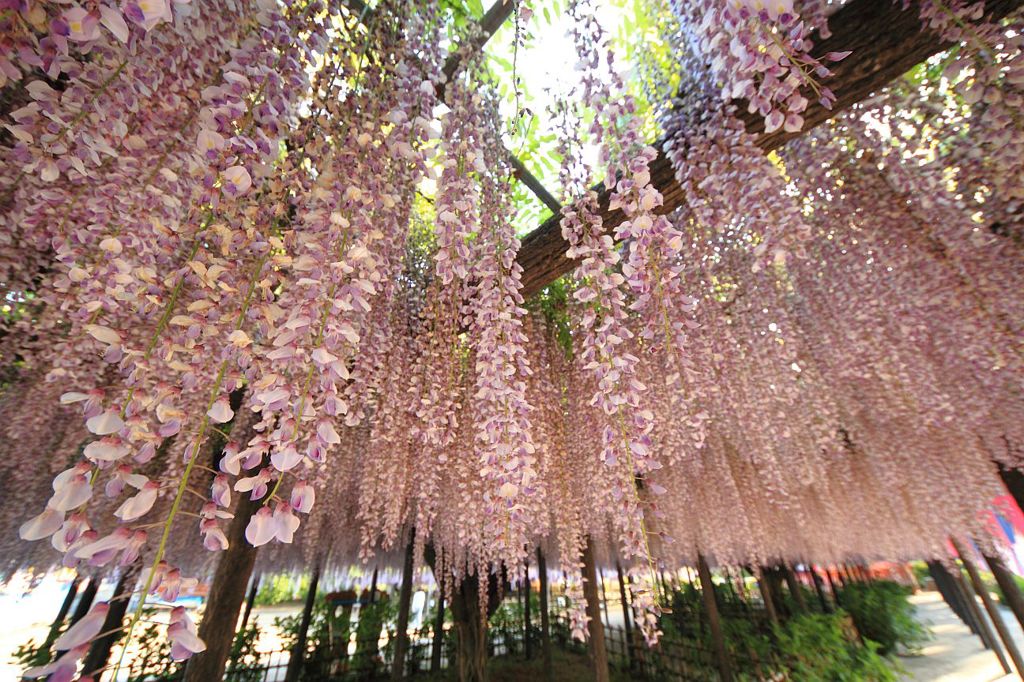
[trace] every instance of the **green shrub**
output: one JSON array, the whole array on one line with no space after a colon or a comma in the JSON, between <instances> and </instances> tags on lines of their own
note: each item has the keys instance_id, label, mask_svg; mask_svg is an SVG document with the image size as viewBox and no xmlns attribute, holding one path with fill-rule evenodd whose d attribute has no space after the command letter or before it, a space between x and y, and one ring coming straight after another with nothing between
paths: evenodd
<instances>
[{"instance_id":1,"label":"green shrub","mask_svg":"<svg viewBox=\"0 0 1024 682\"><path fill-rule=\"evenodd\" d=\"M892 581L879 580L866 583L852 583L841 592L843 606L850 614L858 631L865 639L877 643L881 654L886 655L894 651L898 644L908 648L915 648L929 637L925 628L914 619L915 608L907 599L910 589Z\"/></svg>"},{"instance_id":2,"label":"green shrub","mask_svg":"<svg viewBox=\"0 0 1024 682\"><path fill-rule=\"evenodd\" d=\"M254 604L261 606L270 606L302 599L308 590L310 576L306 575L296 578L289 574L281 574L270 576L265 576L261 583Z\"/></svg>"},{"instance_id":3,"label":"green shrub","mask_svg":"<svg viewBox=\"0 0 1024 682\"><path fill-rule=\"evenodd\" d=\"M879 655L877 643L868 641L865 646L860 645L853 634L845 631L843 626L845 615L842 611L834 614L810 614L793 617L775 628L777 658L787 670L789 679L805 682L894 682L898 679L895 672L885 658Z\"/></svg>"}]
</instances>

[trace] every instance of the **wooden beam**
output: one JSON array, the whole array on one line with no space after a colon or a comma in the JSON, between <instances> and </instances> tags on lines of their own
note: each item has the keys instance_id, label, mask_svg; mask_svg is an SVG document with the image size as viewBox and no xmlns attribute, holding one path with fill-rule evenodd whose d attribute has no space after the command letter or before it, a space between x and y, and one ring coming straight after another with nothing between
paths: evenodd
<instances>
[{"instance_id":1,"label":"wooden beam","mask_svg":"<svg viewBox=\"0 0 1024 682\"><path fill-rule=\"evenodd\" d=\"M480 34L478 49L482 48L513 13L516 3L512 0L496 0L480 20L479 24ZM451 79L457 69L460 60L457 53L453 53L446 61L443 68L446 80ZM440 98L444 99L442 86L438 93Z\"/></svg>"},{"instance_id":2,"label":"wooden beam","mask_svg":"<svg viewBox=\"0 0 1024 682\"><path fill-rule=\"evenodd\" d=\"M916 9L902 10L899 3L888 0L853 0L833 14L828 21L832 34L827 40L813 35L815 57L822 58L826 53L853 50L846 59L830 65L834 75L823 83L835 92L837 100L832 110L827 110L813 100L804 113L806 131L828 120L841 111L866 98L929 57L951 45L925 29ZM529 297L574 268L576 263L565 256L568 245L561 237L560 215L556 213L523 239L517 260L523 269L523 296ZM650 165L651 182L664 196L663 213L671 212L683 204L682 190L676 181L671 163L660 150L659 155ZM738 115L750 133L756 135L756 144L767 153L801 134L780 130L766 135L762 116L748 113L745 102L738 102ZM985 6L988 19L1001 19L1022 6L1024 0L988 0ZM620 210L608 211L608 193L598 184L602 220L608 233L624 219Z\"/></svg>"}]
</instances>

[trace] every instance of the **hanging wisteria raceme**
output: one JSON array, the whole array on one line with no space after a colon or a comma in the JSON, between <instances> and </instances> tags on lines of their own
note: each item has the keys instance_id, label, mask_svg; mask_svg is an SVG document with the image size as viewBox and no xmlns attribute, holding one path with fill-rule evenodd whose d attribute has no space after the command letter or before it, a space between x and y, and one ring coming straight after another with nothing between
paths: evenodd
<instances>
[{"instance_id":1,"label":"hanging wisteria raceme","mask_svg":"<svg viewBox=\"0 0 1024 682\"><path fill-rule=\"evenodd\" d=\"M664 150L685 199L670 213L644 104L622 77L590 2L571 2L569 16L580 85L557 103L563 235L576 272L524 302L511 166L499 115L501 90L478 50L483 38L434 5L385 0L359 14L321 3L194 2L29 4L0 8L0 87L10 105L0 146L0 455L2 575L66 566L95 579L140 573L139 600L126 632L130 638L150 595L170 601L212 572L237 521L263 570L394 566L412 537L416 567L428 563L447 597L475 578L483 613L500 575L517 582L537 546L565 576L573 636L586 636L581 555L589 541L604 565L624 564L637 621L648 642L657 641L660 611L654 573L707 558L720 565L943 556L949 535L986 538L984 511L1001 489L997 469L1024 466L1021 232L1021 16L990 21L981 5L926 0L906 7L957 49L940 54L882 92L766 156L736 114L739 105L764 117L764 130L800 131L807 106L832 106L827 65L845 53L812 57L811 28L824 37L833 3L680 2L662 15L684 87L659 114ZM109 606L105 601L62 638L63 655L37 674L74 675ZM204 649L194 622L175 609L167 632L176 661ZM529 8L518 7L515 47L522 50ZM256 511L232 518L244 495ZM602 214L622 217L607 234Z\"/></svg>"},{"instance_id":2,"label":"hanging wisteria raceme","mask_svg":"<svg viewBox=\"0 0 1024 682\"><path fill-rule=\"evenodd\" d=\"M521 266L514 260L520 245L510 225L508 174L496 124L497 102L473 89L469 79L478 65L469 60L447 87L447 100L451 109L444 120L443 167L438 187L437 218L438 230L437 273L442 282L460 283L465 287L461 316L476 340L471 349L475 357L476 391L480 471L491 487L483 499L489 513L487 531L499 539L509 566L520 566L531 523L527 502L536 487L535 448L532 438L525 379L532 373L525 353L526 337L522 330Z\"/></svg>"},{"instance_id":3,"label":"hanging wisteria raceme","mask_svg":"<svg viewBox=\"0 0 1024 682\"><path fill-rule=\"evenodd\" d=\"M648 529L636 481L662 465L653 457L651 435L653 416L643 400L647 387L635 376L638 357L625 348L634 334L625 324L628 315L625 294L627 276L631 288L640 292L637 307L652 317L665 312L646 309L651 287L633 268L646 266L650 253L670 246L665 224L651 215L661 196L649 184L650 176L647 167L655 152L639 143L637 126L627 124L625 130L618 130L618 118L634 113L632 100L619 101L600 64L604 56L610 72L614 67L604 47L602 30L586 3L573 3L569 12L575 23L572 31L582 77L581 101L596 111L590 132L600 144L605 186L612 191L611 206L622 207L628 219L616 233L616 237L631 239L629 261L617 272L620 259L597 214L596 195L578 180L569 184L569 191L584 195L576 204L563 210L562 234L570 246L568 256L581 261L575 276L581 282L572 297L581 304L580 324L583 335L579 362L597 378L597 389L590 402L604 412L601 459L617 479L611 492L618 508L613 514L622 536L623 553L630 558L636 557L650 565L649 584L656 585ZM656 618L647 618L646 611L657 612L658 606L649 589L631 581L632 602L642 632L649 643L657 641ZM579 148L564 147L566 163L578 163ZM669 342L672 353L679 354L678 331L673 328ZM673 273L669 271L658 277L657 286L671 286ZM570 179L575 171L564 166L562 176Z\"/></svg>"},{"instance_id":4,"label":"hanging wisteria raceme","mask_svg":"<svg viewBox=\"0 0 1024 682\"><path fill-rule=\"evenodd\" d=\"M744 98L750 112L757 112L764 117L766 133L782 128L788 132L798 132L803 126L803 113L809 104L806 95L811 92L824 108L830 108L835 100L834 92L819 83L830 75L829 68L811 54L810 25L797 14L792 0L771 0L765 3L755 0L707 0L696 3L673 2L673 8L683 21L687 46L705 58L707 65L707 82L723 102ZM824 61L838 61L849 53L828 53ZM824 3L811 3L819 8Z\"/></svg>"}]
</instances>

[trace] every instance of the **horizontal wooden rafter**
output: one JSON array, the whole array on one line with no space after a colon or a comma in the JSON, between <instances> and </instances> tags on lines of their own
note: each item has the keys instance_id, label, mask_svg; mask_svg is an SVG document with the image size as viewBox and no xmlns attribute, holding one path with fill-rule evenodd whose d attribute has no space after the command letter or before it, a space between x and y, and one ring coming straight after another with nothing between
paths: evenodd
<instances>
[{"instance_id":1,"label":"horizontal wooden rafter","mask_svg":"<svg viewBox=\"0 0 1024 682\"><path fill-rule=\"evenodd\" d=\"M853 51L846 59L831 65L833 74L825 83L837 94L836 105L829 111L814 100L804 114L806 131L823 122L882 88L912 68L950 45L924 27L915 7L904 11L897 0L853 0L829 17L830 37L823 39L815 34L813 54L821 59L828 52ZM529 297L574 268L575 262L566 257L567 244L561 236L558 212L523 239L517 260L523 268L523 295ZM651 165L651 182L664 196L663 212L670 212L683 204L683 195L669 160L661 150ZM739 102L739 116L749 132L756 135L756 144L767 153L802 133L788 133L782 130L765 134L762 116L748 113L745 103ZM987 15L994 19L1003 18L1022 6L1024 0L989 0L986 4ZM599 185L596 189L599 194L604 227L609 232L624 219L620 210L608 210L608 193Z\"/></svg>"}]
</instances>

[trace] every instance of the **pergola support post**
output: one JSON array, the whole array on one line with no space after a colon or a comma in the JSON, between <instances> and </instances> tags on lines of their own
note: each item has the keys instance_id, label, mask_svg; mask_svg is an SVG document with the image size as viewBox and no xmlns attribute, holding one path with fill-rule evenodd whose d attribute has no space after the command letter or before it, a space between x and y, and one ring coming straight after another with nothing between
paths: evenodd
<instances>
[{"instance_id":1,"label":"pergola support post","mask_svg":"<svg viewBox=\"0 0 1024 682\"><path fill-rule=\"evenodd\" d=\"M955 583L963 596L967 608L978 625L983 637L987 642L989 647L996 655L1004 672L1009 675L1012 671L1010 665L990 622L978 606L974 591L969 581L964 580L959 568L955 574L951 574Z\"/></svg>"},{"instance_id":2,"label":"pergola support post","mask_svg":"<svg viewBox=\"0 0 1024 682\"><path fill-rule=\"evenodd\" d=\"M396 626L396 636L391 673L391 681L399 682L405 678L405 660L409 646L408 625L412 594L414 566L414 547L415 529L410 534L405 552L403 565L402 580L399 597L399 607Z\"/></svg>"},{"instance_id":3,"label":"pergola support post","mask_svg":"<svg viewBox=\"0 0 1024 682\"><path fill-rule=\"evenodd\" d=\"M984 554L985 561L992 572L1003 594L1006 598L1008 606L1014 614L1023 629L1024 627L1024 597L1013 574L1007 567L1000 557L989 554Z\"/></svg>"},{"instance_id":4,"label":"pergola support post","mask_svg":"<svg viewBox=\"0 0 1024 682\"><path fill-rule=\"evenodd\" d=\"M733 676L729 656L724 637L710 568L703 554L698 553L698 573L701 585L702 600L708 617L715 657L720 679L724 682L732 682Z\"/></svg>"},{"instance_id":5,"label":"pergola support post","mask_svg":"<svg viewBox=\"0 0 1024 682\"><path fill-rule=\"evenodd\" d=\"M442 656L442 652L444 641L444 617L445 611L444 592L440 582L438 582L437 605L436 603L437 611L433 627L431 657L431 664L430 668L431 672L437 672L441 670Z\"/></svg>"},{"instance_id":6,"label":"pergola support post","mask_svg":"<svg viewBox=\"0 0 1024 682\"><path fill-rule=\"evenodd\" d=\"M531 632L531 585L529 573L529 562L528 559L524 562L524 655L526 660L532 659Z\"/></svg>"},{"instance_id":7,"label":"pergola support post","mask_svg":"<svg viewBox=\"0 0 1024 682\"><path fill-rule=\"evenodd\" d=\"M822 611L827 614L832 613L833 609L826 597L821 577L813 564L808 564L809 568Z\"/></svg>"},{"instance_id":8,"label":"pergola support post","mask_svg":"<svg viewBox=\"0 0 1024 682\"><path fill-rule=\"evenodd\" d=\"M771 624L779 624L779 616L776 608L774 595L772 593L772 588L765 571L764 567L758 566L756 576L764 605Z\"/></svg>"},{"instance_id":9,"label":"pergola support post","mask_svg":"<svg viewBox=\"0 0 1024 682\"><path fill-rule=\"evenodd\" d=\"M796 606L797 611L802 614L808 611L805 599L794 571L786 561L780 562L780 570L786 582L787 587Z\"/></svg>"},{"instance_id":10,"label":"pergola support post","mask_svg":"<svg viewBox=\"0 0 1024 682\"><path fill-rule=\"evenodd\" d=\"M589 621L589 644L592 661L595 682L609 682L609 672L604 627L597 584L597 575L594 552L594 546L592 538L588 536L582 554L583 563L584 595L586 602L586 610Z\"/></svg>"},{"instance_id":11,"label":"pergola support post","mask_svg":"<svg viewBox=\"0 0 1024 682\"><path fill-rule=\"evenodd\" d=\"M959 538L953 537L952 542L966 569L974 589L981 598L983 604L990 617L993 625L1013 662L1019 676L1024 680L1024 660L992 598L985 587L977 567L969 555L966 547Z\"/></svg>"},{"instance_id":12,"label":"pergola support post","mask_svg":"<svg viewBox=\"0 0 1024 682\"><path fill-rule=\"evenodd\" d=\"M321 569L321 560L319 557L315 564L306 597L296 643L291 653L284 682L297 682L300 677L304 662L308 631L310 625L317 592Z\"/></svg>"},{"instance_id":13,"label":"pergola support post","mask_svg":"<svg viewBox=\"0 0 1024 682\"><path fill-rule=\"evenodd\" d=\"M974 635L978 636L985 650L991 648L988 641L982 634L979 624L975 621L973 612L968 608L961 591L946 568L940 561L932 560L927 562L929 570L935 584L943 598L954 613L970 630Z\"/></svg>"},{"instance_id":14,"label":"pergola support post","mask_svg":"<svg viewBox=\"0 0 1024 682\"><path fill-rule=\"evenodd\" d=\"M841 599L839 590L836 584L837 581L833 580L832 571L827 567L823 567L824 572L832 595L832 600L837 607L841 606L840 599Z\"/></svg>"},{"instance_id":15,"label":"pergola support post","mask_svg":"<svg viewBox=\"0 0 1024 682\"><path fill-rule=\"evenodd\" d=\"M538 545L537 554L539 585L539 602L541 625L541 645L544 675L545 680L549 682L553 677L553 671L550 632L549 609L548 599L549 589L546 562L542 549Z\"/></svg>"},{"instance_id":16,"label":"pergola support post","mask_svg":"<svg viewBox=\"0 0 1024 682\"><path fill-rule=\"evenodd\" d=\"M619 593L623 614L624 626L626 638L626 646L629 663L631 668L635 666L635 662L632 615L627 596L627 592L621 563L616 559L616 570L619 588Z\"/></svg>"},{"instance_id":17,"label":"pergola support post","mask_svg":"<svg viewBox=\"0 0 1024 682\"><path fill-rule=\"evenodd\" d=\"M86 615L90 610L94 601L101 581L99 577L94 576L89 578L88 582L80 597L76 605L69 623L69 627L74 625Z\"/></svg>"},{"instance_id":18,"label":"pergola support post","mask_svg":"<svg viewBox=\"0 0 1024 682\"><path fill-rule=\"evenodd\" d=\"M57 615L51 625L49 633L46 640L47 645L56 640L61 627L70 610L78 591L81 582L81 578L77 573L68 587L65 598L62 603Z\"/></svg>"}]
</instances>

